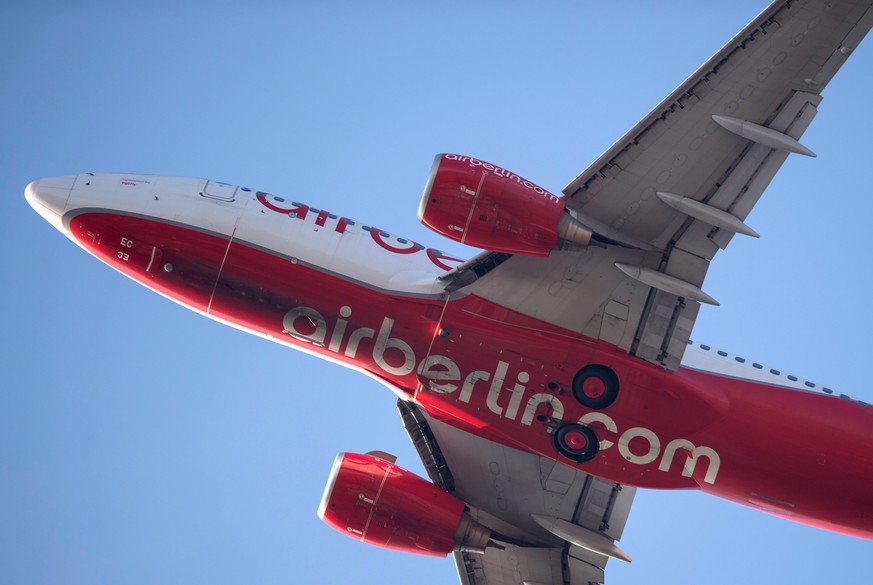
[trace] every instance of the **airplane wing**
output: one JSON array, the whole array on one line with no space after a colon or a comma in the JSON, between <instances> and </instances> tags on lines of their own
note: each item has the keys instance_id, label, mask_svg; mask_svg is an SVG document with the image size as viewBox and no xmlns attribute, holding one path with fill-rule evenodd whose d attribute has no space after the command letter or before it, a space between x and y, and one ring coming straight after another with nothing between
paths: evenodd
<instances>
[{"instance_id":1,"label":"airplane wing","mask_svg":"<svg viewBox=\"0 0 873 585\"><path fill-rule=\"evenodd\" d=\"M433 482L466 502L472 517L493 530L492 540L499 546L489 546L483 551L455 551L454 557L462 585L515 585L556 584L581 585L605 582L603 573L607 557L570 543L552 534L536 521L532 515L569 522L613 541L621 537L636 489L599 479L546 458L514 449L480 438L428 417L424 410L400 399L397 406L404 424Z\"/></svg>"},{"instance_id":2,"label":"airplane wing","mask_svg":"<svg viewBox=\"0 0 873 585\"><path fill-rule=\"evenodd\" d=\"M799 140L816 114L823 89L873 25L873 0L799 1L775 1L563 190L569 213L595 233L593 246L552 251L546 259L486 251L442 277L452 294L473 294L519 312L612 343L638 357L672 370L678 369L701 303L718 303L701 289L711 259L737 235L758 235L743 222L789 154L815 156ZM465 501L475 519L493 530L497 547L454 553L462 585L543 584L579 585L602 582L607 557L546 530L536 517L595 533L612 542L621 538L635 490L587 475L549 459L511 449L477 437L433 419L413 404L398 402L404 423L433 481Z\"/></svg>"},{"instance_id":3,"label":"airplane wing","mask_svg":"<svg viewBox=\"0 0 873 585\"><path fill-rule=\"evenodd\" d=\"M873 25L872 0L801 1L775 1L601 156L563 189L569 211L592 231L601 245L582 250L553 251L547 259L485 252L444 276L447 289L478 295L506 307L616 345L641 358L675 371L678 367L701 303L718 303L701 289L711 259L737 234L758 235L743 222L789 154L815 155L798 141L817 112L823 89Z\"/></svg>"}]
</instances>

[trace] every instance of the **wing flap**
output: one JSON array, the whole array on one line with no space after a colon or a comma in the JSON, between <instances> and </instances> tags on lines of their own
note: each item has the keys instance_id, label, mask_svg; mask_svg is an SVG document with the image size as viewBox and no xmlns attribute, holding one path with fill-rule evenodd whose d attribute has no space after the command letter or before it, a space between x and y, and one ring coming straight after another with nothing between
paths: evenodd
<instances>
[{"instance_id":1,"label":"wing flap","mask_svg":"<svg viewBox=\"0 0 873 585\"><path fill-rule=\"evenodd\" d=\"M502 550L493 547L486 549L485 555L458 552L454 553L454 559L462 585L516 585L527 582L550 585L564 583L562 564L562 548L535 548L510 545ZM600 580L595 582L602 582L602 569L599 573ZM595 569L594 576L598 576Z\"/></svg>"}]
</instances>

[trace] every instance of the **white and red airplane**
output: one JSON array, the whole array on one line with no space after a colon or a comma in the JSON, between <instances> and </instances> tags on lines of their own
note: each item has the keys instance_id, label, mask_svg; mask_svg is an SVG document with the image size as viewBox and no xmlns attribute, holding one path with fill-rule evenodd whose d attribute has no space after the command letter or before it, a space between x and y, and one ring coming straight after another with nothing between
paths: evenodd
<instances>
[{"instance_id":1,"label":"white and red airplane","mask_svg":"<svg viewBox=\"0 0 873 585\"><path fill-rule=\"evenodd\" d=\"M697 489L791 520L863 538L873 538L873 406L819 385L689 340L700 303L718 304L701 288L711 259L734 238L758 235L743 222L789 154L814 155L798 141L814 117L824 88L873 25L873 0L774 2L557 195L501 167L465 155L437 154L418 211L423 224L449 238L487 251L465 261L361 222L285 197L209 180L129 174L86 174L37 180L26 187L27 200L43 217L89 253L147 287L209 318L352 368L379 380L396 394L402 419L432 481L403 470L386 452L338 455L317 513L327 524L357 539L380 546L429 555L453 554L462 584L602 583L607 558L631 560L618 546L636 488Z\"/></svg>"}]
</instances>

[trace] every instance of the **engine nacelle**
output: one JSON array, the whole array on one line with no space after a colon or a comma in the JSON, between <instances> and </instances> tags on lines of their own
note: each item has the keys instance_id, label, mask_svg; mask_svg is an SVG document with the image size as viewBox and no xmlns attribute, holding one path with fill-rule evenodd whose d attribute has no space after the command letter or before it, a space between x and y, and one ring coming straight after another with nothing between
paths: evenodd
<instances>
[{"instance_id":1,"label":"engine nacelle","mask_svg":"<svg viewBox=\"0 0 873 585\"><path fill-rule=\"evenodd\" d=\"M445 556L460 545L475 550L484 550L491 533L466 515L463 502L426 480L397 466L391 461L373 454L340 453L336 458L318 511L319 518L338 531L363 542L386 548L433 556Z\"/></svg>"},{"instance_id":2,"label":"engine nacelle","mask_svg":"<svg viewBox=\"0 0 873 585\"><path fill-rule=\"evenodd\" d=\"M571 241L583 247L587 246L593 233L565 212L565 200L529 181L502 168L472 157L453 154L441 154L436 156L417 214L424 225L446 237L465 244L493 251L533 256L547 256L560 239Z\"/></svg>"}]
</instances>

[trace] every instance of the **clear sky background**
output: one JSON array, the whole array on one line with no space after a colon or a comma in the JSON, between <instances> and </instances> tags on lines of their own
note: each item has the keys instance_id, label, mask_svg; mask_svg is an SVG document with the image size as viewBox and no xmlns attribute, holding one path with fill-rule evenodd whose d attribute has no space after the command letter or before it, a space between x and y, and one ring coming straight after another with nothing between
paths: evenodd
<instances>
[{"instance_id":1,"label":"clear sky background","mask_svg":"<svg viewBox=\"0 0 873 585\"><path fill-rule=\"evenodd\" d=\"M66 240L27 206L22 193L27 182L43 176L122 171L206 177L287 195L449 251L471 255L418 225L415 213L434 153L461 152L500 164L557 192L758 13L767 2L669 2L413 3L157 2L148 7L105 2L51 4L10 0L0 3L0 202L5 247L0 259L3 322L0 379L0 584L367 583L432 585L457 583L452 562L386 551L358 543L321 524L315 513L334 456L340 451L388 450L406 467L425 475L385 388L359 374L211 322L158 296L103 265ZM820 155L815 159L791 156L747 222L764 236L760 240L738 237L716 261L704 286L723 306L702 308L693 337L872 402L869 371L870 301L870 101L873 94L873 40L868 39L828 87L818 116L802 141ZM622 543L634 564L609 563L608 584L869 583L870 542L807 528L697 493L639 492Z\"/></svg>"}]
</instances>

